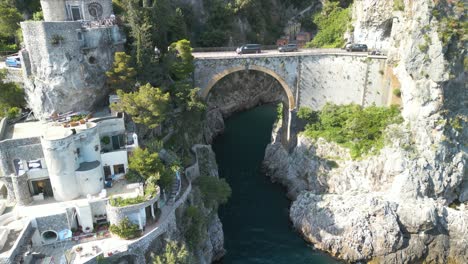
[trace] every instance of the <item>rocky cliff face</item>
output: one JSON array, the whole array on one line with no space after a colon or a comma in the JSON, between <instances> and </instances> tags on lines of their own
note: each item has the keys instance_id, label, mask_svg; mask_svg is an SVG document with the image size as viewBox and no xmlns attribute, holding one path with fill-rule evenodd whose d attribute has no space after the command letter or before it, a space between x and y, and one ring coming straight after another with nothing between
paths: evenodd
<instances>
[{"instance_id":1,"label":"rocky cliff face","mask_svg":"<svg viewBox=\"0 0 468 264\"><path fill-rule=\"evenodd\" d=\"M421 260L430 263L468 263L468 228L466 224L468 217L468 183L466 141L468 137L467 119L466 77L461 64L465 51L454 44L440 39L444 29L432 10L442 10L456 19L466 11L460 12L460 5L455 2L435 5L431 2L404 1L404 11L393 10L393 1L355 0L355 32L366 32L369 39L363 38L361 42L373 42L372 35L381 37L381 26L388 22L390 17L394 17L389 37L381 38L388 47L388 67L401 84L402 98L402 114L405 120L404 124L387 127L387 146L378 155L355 161L351 160L347 151L333 143L322 140L313 141L299 135L297 146L289 153L275 140L268 146L265 156L265 165L272 178L286 185L290 196L294 199L290 213L294 226L316 247L348 261L371 260L377 263L413 263ZM369 7L363 11L358 7Z\"/></svg>"}]
</instances>

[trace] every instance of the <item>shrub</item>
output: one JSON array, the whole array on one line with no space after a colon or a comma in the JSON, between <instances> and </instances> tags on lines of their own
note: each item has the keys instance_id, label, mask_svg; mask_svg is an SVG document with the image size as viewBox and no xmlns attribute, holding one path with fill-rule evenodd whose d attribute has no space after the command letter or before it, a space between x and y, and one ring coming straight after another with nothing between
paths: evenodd
<instances>
[{"instance_id":1,"label":"shrub","mask_svg":"<svg viewBox=\"0 0 468 264\"><path fill-rule=\"evenodd\" d=\"M402 122L399 110L395 105L389 108L383 107L372 106L365 108L355 104L341 105L326 104L319 113L317 122L312 122L306 125L305 135L312 138L317 138L321 137L327 140L336 142L338 144L351 150L351 157L354 159L366 154L373 154L378 152L384 145L383 136L383 131L389 124Z\"/></svg>"},{"instance_id":2,"label":"shrub","mask_svg":"<svg viewBox=\"0 0 468 264\"><path fill-rule=\"evenodd\" d=\"M426 53L428 51L429 47L430 46L426 43L418 45L419 50L424 53Z\"/></svg>"},{"instance_id":3,"label":"shrub","mask_svg":"<svg viewBox=\"0 0 468 264\"><path fill-rule=\"evenodd\" d=\"M210 207L216 210L219 205L226 203L232 192L230 187L228 183L223 178L219 178L212 176L201 176L196 179L195 183L200 189L205 206Z\"/></svg>"},{"instance_id":4,"label":"shrub","mask_svg":"<svg viewBox=\"0 0 468 264\"><path fill-rule=\"evenodd\" d=\"M105 146L106 145L110 144L110 137L109 136L104 136L101 140L101 144L102 142Z\"/></svg>"},{"instance_id":5,"label":"shrub","mask_svg":"<svg viewBox=\"0 0 468 264\"><path fill-rule=\"evenodd\" d=\"M327 160L327 166L333 169L334 168L338 168L339 166L337 162L333 160Z\"/></svg>"},{"instance_id":6,"label":"shrub","mask_svg":"<svg viewBox=\"0 0 468 264\"><path fill-rule=\"evenodd\" d=\"M80 115L72 116L70 119L70 121L74 122L79 121L87 117L86 116L85 114L78 114ZM108 136L107 138L109 138Z\"/></svg>"},{"instance_id":7,"label":"shrub","mask_svg":"<svg viewBox=\"0 0 468 264\"><path fill-rule=\"evenodd\" d=\"M112 233L124 239L132 239L140 236L141 234L141 230L140 230L138 225L137 224L133 224L128 218L124 218L120 223L116 225L112 224L109 229L111 233Z\"/></svg>"},{"instance_id":8,"label":"shrub","mask_svg":"<svg viewBox=\"0 0 468 264\"><path fill-rule=\"evenodd\" d=\"M398 97L400 98L401 96L401 89L397 88L393 90L393 94Z\"/></svg>"},{"instance_id":9,"label":"shrub","mask_svg":"<svg viewBox=\"0 0 468 264\"><path fill-rule=\"evenodd\" d=\"M307 44L308 47L319 47L332 48L341 47L344 45L344 41L343 36L346 31L351 20L350 17L350 7L346 8L340 7L338 2L333 2L327 1L325 4L321 13L314 15L313 19L314 23L318 25L318 32L312 41Z\"/></svg>"},{"instance_id":10,"label":"shrub","mask_svg":"<svg viewBox=\"0 0 468 264\"><path fill-rule=\"evenodd\" d=\"M64 39L64 37L60 35L54 34L53 36L52 34L51 41L50 39L52 45L59 45Z\"/></svg>"},{"instance_id":11,"label":"shrub","mask_svg":"<svg viewBox=\"0 0 468 264\"><path fill-rule=\"evenodd\" d=\"M164 250L163 253L157 256L156 257L153 263L154 264L188 264L189 262L189 255L187 249L184 244L180 246L174 241L169 241L166 245Z\"/></svg>"},{"instance_id":12,"label":"shrub","mask_svg":"<svg viewBox=\"0 0 468 264\"><path fill-rule=\"evenodd\" d=\"M190 248L194 248L203 241L204 237L204 232L201 231L206 227L206 218L198 208L194 206L189 206L185 211L184 218L183 216L184 222L184 226L186 227L184 231L184 236L186 241Z\"/></svg>"},{"instance_id":13,"label":"shrub","mask_svg":"<svg viewBox=\"0 0 468 264\"><path fill-rule=\"evenodd\" d=\"M146 201L145 197L139 195L139 196L132 198L113 197L112 196L109 200L110 205L116 207L122 207L126 206L131 205L142 203Z\"/></svg>"},{"instance_id":14,"label":"shrub","mask_svg":"<svg viewBox=\"0 0 468 264\"><path fill-rule=\"evenodd\" d=\"M6 117L10 119L13 119L19 116L21 112L21 109L17 107L12 107L7 110Z\"/></svg>"},{"instance_id":15,"label":"shrub","mask_svg":"<svg viewBox=\"0 0 468 264\"><path fill-rule=\"evenodd\" d=\"M317 112L313 111L311 108L305 107L300 107L298 112L297 114L299 118L305 121L311 122L315 122L317 118Z\"/></svg>"},{"instance_id":16,"label":"shrub","mask_svg":"<svg viewBox=\"0 0 468 264\"><path fill-rule=\"evenodd\" d=\"M126 180L130 183L141 182L145 181L144 180L137 172L131 169L129 169L125 175Z\"/></svg>"},{"instance_id":17,"label":"shrub","mask_svg":"<svg viewBox=\"0 0 468 264\"><path fill-rule=\"evenodd\" d=\"M277 120L282 120L283 118L283 105L282 103L278 103L277 107L276 111L277 109Z\"/></svg>"},{"instance_id":18,"label":"shrub","mask_svg":"<svg viewBox=\"0 0 468 264\"><path fill-rule=\"evenodd\" d=\"M146 181L146 185L144 191L145 196L151 198L155 196L157 194L158 190L158 185L156 184L156 180L153 178L151 178Z\"/></svg>"},{"instance_id":19,"label":"shrub","mask_svg":"<svg viewBox=\"0 0 468 264\"><path fill-rule=\"evenodd\" d=\"M405 7L403 0L394 0L393 10L394 9L396 11L404 11Z\"/></svg>"}]
</instances>

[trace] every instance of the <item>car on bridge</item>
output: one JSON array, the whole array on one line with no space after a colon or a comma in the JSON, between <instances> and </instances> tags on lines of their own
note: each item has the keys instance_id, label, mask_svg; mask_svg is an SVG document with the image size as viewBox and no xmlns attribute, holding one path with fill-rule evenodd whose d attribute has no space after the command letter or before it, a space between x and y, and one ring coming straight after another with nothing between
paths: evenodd
<instances>
[{"instance_id":1,"label":"car on bridge","mask_svg":"<svg viewBox=\"0 0 468 264\"><path fill-rule=\"evenodd\" d=\"M297 44L293 43L288 44L283 46L280 46L278 49L279 52L293 52L298 51L298 49Z\"/></svg>"},{"instance_id":2,"label":"car on bridge","mask_svg":"<svg viewBox=\"0 0 468 264\"><path fill-rule=\"evenodd\" d=\"M247 44L237 48L236 50L237 54L242 55L240 54L257 53L261 53L261 45L259 44Z\"/></svg>"},{"instance_id":3,"label":"car on bridge","mask_svg":"<svg viewBox=\"0 0 468 264\"><path fill-rule=\"evenodd\" d=\"M15 67L20 68L21 66L21 60L19 56L9 56L11 57L7 57L5 61L5 65L8 67Z\"/></svg>"},{"instance_id":4,"label":"car on bridge","mask_svg":"<svg viewBox=\"0 0 468 264\"><path fill-rule=\"evenodd\" d=\"M346 45L346 51L350 52L354 51L358 51L367 52L368 50L368 48L366 44L350 44Z\"/></svg>"}]
</instances>

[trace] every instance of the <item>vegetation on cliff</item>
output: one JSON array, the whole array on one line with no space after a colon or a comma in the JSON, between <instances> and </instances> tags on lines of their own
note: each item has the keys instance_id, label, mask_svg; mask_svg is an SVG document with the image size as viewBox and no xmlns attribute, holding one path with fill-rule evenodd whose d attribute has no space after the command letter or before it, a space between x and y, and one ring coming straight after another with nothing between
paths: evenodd
<instances>
[{"instance_id":1,"label":"vegetation on cliff","mask_svg":"<svg viewBox=\"0 0 468 264\"><path fill-rule=\"evenodd\" d=\"M309 47L336 48L342 47L345 43L344 42L344 34L348 28L348 26L351 20L351 7L343 7L340 1L326 1L321 12L314 15L312 20L318 29L317 33L313 40L306 45Z\"/></svg>"},{"instance_id":2,"label":"vegetation on cliff","mask_svg":"<svg viewBox=\"0 0 468 264\"><path fill-rule=\"evenodd\" d=\"M297 115L308 123L305 128L304 134L309 137L314 138L323 138L327 140L335 142L345 147L350 149L351 157L355 159L367 154L374 154L384 147L384 130L390 124L403 122L399 110L396 106L386 107L382 107L372 106L364 108L356 104L342 105L336 105L327 103L320 112L315 112L303 107Z\"/></svg>"},{"instance_id":3,"label":"vegetation on cliff","mask_svg":"<svg viewBox=\"0 0 468 264\"><path fill-rule=\"evenodd\" d=\"M190 262L189 254L185 245L184 244L180 245L175 241L169 241L166 245L162 253L161 254L156 256L153 262L153 264L189 264Z\"/></svg>"},{"instance_id":4,"label":"vegetation on cliff","mask_svg":"<svg viewBox=\"0 0 468 264\"><path fill-rule=\"evenodd\" d=\"M216 211L219 205L226 203L231 195L232 191L229 185L224 178L219 178L211 176L201 176L196 179L195 184L200 190L203 202L206 207L212 208Z\"/></svg>"},{"instance_id":5,"label":"vegetation on cliff","mask_svg":"<svg viewBox=\"0 0 468 264\"><path fill-rule=\"evenodd\" d=\"M17 116L20 112L20 108L24 107L26 102L24 98L25 96L24 92L17 84L9 82L5 82L6 72L4 71L0 71L0 118L4 117L13 118Z\"/></svg>"}]
</instances>

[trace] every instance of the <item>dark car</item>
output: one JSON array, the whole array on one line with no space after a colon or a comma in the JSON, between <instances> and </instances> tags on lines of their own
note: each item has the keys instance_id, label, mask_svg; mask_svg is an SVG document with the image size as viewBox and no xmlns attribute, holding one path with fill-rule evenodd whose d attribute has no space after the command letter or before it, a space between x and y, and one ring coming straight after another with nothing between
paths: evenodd
<instances>
[{"instance_id":1,"label":"dark car","mask_svg":"<svg viewBox=\"0 0 468 264\"><path fill-rule=\"evenodd\" d=\"M241 54L256 53L261 53L261 45L259 44L246 44L236 49L237 54Z\"/></svg>"},{"instance_id":2,"label":"dark car","mask_svg":"<svg viewBox=\"0 0 468 264\"><path fill-rule=\"evenodd\" d=\"M291 44L283 45L285 46L280 46L278 49L279 52L291 52L298 51L298 48L296 44L292 43Z\"/></svg>"},{"instance_id":3,"label":"dark car","mask_svg":"<svg viewBox=\"0 0 468 264\"><path fill-rule=\"evenodd\" d=\"M366 44L350 44L346 46L346 51L352 51L350 52L354 51L358 51L367 52L368 48Z\"/></svg>"}]
</instances>

